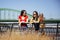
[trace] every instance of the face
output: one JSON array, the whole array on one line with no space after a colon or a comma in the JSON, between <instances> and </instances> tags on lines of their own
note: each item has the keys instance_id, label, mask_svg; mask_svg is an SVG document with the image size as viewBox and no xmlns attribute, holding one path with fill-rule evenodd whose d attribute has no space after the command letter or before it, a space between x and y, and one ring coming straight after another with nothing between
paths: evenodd
<instances>
[{"instance_id":1,"label":"face","mask_svg":"<svg viewBox=\"0 0 60 40\"><path fill-rule=\"evenodd\" d=\"M27 15L26 14L26 12L24 10L23 16Z\"/></svg>"},{"instance_id":2,"label":"face","mask_svg":"<svg viewBox=\"0 0 60 40\"><path fill-rule=\"evenodd\" d=\"M40 17L43 17L43 14L40 14Z\"/></svg>"},{"instance_id":3,"label":"face","mask_svg":"<svg viewBox=\"0 0 60 40\"><path fill-rule=\"evenodd\" d=\"M34 11L33 13L33 17L36 17L36 13Z\"/></svg>"}]
</instances>

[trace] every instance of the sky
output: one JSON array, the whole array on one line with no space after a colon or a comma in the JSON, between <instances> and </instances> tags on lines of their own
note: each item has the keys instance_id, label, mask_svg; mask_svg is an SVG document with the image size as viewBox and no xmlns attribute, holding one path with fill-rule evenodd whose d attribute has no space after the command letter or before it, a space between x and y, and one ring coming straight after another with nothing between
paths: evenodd
<instances>
[{"instance_id":1,"label":"sky","mask_svg":"<svg viewBox=\"0 0 60 40\"><path fill-rule=\"evenodd\" d=\"M39 14L42 13L43 13L45 18L48 19L52 18L56 19L60 19L60 0L0 0L0 8L6 8L19 10L21 11L22 10L26 10L27 12L28 13L32 15L33 11L37 11Z\"/></svg>"}]
</instances>

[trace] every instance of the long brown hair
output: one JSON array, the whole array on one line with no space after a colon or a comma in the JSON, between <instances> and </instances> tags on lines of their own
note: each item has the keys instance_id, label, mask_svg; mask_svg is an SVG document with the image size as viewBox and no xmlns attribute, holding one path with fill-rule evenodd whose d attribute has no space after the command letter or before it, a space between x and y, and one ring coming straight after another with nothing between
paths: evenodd
<instances>
[{"instance_id":1,"label":"long brown hair","mask_svg":"<svg viewBox=\"0 0 60 40\"><path fill-rule=\"evenodd\" d=\"M38 12L36 11L34 11L33 14L33 20L37 20L36 21L38 20ZM34 12L36 13L36 17L34 17ZM35 18L36 18L37 19L35 19Z\"/></svg>"},{"instance_id":2,"label":"long brown hair","mask_svg":"<svg viewBox=\"0 0 60 40\"><path fill-rule=\"evenodd\" d=\"M27 14L26 10L21 10L21 13L20 14L22 17L25 11L25 14ZM25 15L26 16L26 15Z\"/></svg>"},{"instance_id":3,"label":"long brown hair","mask_svg":"<svg viewBox=\"0 0 60 40\"><path fill-rule=\"evenodd\" d=\"M41 14L39 14L40 23L41 22L43 22L44 18L44 16L42 12Z\"/></svg>"}]
</instances>

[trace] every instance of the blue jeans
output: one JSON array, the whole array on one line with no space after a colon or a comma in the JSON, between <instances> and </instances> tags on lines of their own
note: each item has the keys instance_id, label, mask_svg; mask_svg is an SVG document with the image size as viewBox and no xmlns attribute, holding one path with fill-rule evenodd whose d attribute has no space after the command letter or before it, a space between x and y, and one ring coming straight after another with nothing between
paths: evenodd
<instances>
[{"instance_id":1,"label":"blue jeans","mask_svg":"<svg viewBox=\"0 0 60 40\"><path fill-rule=\"evenodd\" d=\"M28 27L26 26L22 26L21 25L20 30L24 30L23 31L28 29Z\"/></svg>"}]
</instances>

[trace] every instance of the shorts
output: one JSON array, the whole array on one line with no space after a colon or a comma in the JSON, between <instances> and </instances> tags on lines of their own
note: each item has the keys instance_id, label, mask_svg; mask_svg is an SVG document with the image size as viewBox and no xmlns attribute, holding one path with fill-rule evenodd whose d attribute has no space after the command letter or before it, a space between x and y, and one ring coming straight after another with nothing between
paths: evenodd
<instances>
[{"instance_id":1,"label":"shorts","mask_svg":"<svg viewBox=\"0 0 60 40\"><path fill-rule=\"evenodd\" d=\"M39 29L39 23L35 23L33 24L35 28L35 31L38 31Z\"/></svg>"},{"instance_id":2,"label":"shorts","mask_svg":"<svg viewBox=\"0 0 60 40\"><path fill-rule=\"evenodd\" d=\"M22 26L21 25L20 30L27 30L29 28L26 26Z\"/></svg>"}]
</instances>

